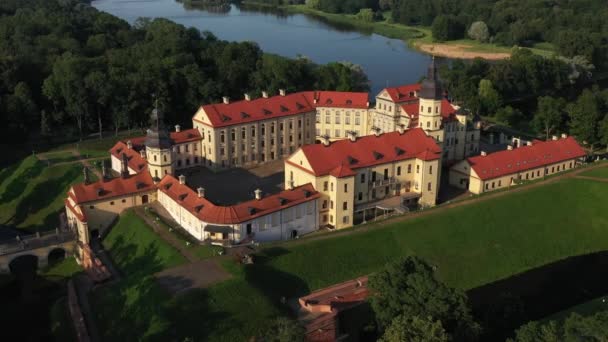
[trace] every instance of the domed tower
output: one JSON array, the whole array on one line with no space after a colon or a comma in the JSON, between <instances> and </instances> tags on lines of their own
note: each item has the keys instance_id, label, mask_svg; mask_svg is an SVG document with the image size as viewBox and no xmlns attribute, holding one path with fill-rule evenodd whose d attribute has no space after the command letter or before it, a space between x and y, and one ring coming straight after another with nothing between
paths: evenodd
<instances>
[{"instance_id":1,"label":"domed tower","mask_svg":"<svg viewBox=\"0 0 608 342\"><path fill-rule=\"evenodd\" d=\"M145 142L146 150L146 157L150 173L155 180L159 180L167 174L173 174L174 169L173 164L172 148L173 144L168 131L164 123L162 111L161 112L157 105L150 115L151 126L148 130Z\"/></svg>"},{"instance_id":2,"label":"domed tower","mask_svg":"<svg viewBox=\"0 0 608 342\"><path fill-rule=\"evenodd\" d=\"M420 108L419 111L419 127L423 128L426 132L436 131L441 129L441 105L443 97L443 94L441 86L437 73L437 68L435 62L434 56L428 70L426 79L422 82L421 89L418 95Z\"/></svg>"}]
</instances>

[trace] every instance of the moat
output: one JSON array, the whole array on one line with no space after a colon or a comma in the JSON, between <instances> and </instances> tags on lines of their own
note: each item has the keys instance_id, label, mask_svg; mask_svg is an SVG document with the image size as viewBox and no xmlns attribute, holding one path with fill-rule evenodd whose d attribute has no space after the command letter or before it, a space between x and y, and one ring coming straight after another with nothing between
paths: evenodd
<instances>
[{"instance_id":1,"label":"moat","mask_svg":"<svg viewBox=\"0 0 608 342\"><path fill-rule=\"evenodd\" d=\"M168 19L188 27L194 27L202 31L210 31L220 39L231 41L252 41L257 43L263 51L288 57L306 56L316 63L324 63L340 61L348 61L362 66L371 82L371 94L377 94L383 87L415 83L424 75L430 57L407 46L406 42L364 32L360 32L326 23L317 18L301 14L288 14L277 12L263 12L259 10L240 8L233 4L228 12L220 13L199 9L188 8L175 0L100 0L91 2L94 7L133 23L140 17L156 18L160 17Z\"/></svg>"}]
</instances>

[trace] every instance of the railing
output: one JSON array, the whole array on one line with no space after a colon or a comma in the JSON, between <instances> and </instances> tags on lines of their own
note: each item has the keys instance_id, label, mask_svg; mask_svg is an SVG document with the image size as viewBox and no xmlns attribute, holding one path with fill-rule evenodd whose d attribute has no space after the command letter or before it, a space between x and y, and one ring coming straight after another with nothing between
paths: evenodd
<instances>
[{"instance_id":1,"label":"railing","mask_svg":"<svg viewBox=\"0 0 608 342\"><path fill-rule=\"evenodd\" d=\"M18 236L14 239L4 241L0 243L0 255L5 255L23 251L36 249L62 243L65 242L75 240L76 236L75 232L70 230L66 231L61 231L58 229L52 231L27 235Z\"/></svg>"},{"instance_id":2,"label":"railing","mask_svg":"<svg viewBox=\"0 0 608 342\"><path fill-rule=\"evenodd\" d=\"M393 177L391 177L387 179L378 180L369 182L372 187L379 187L383 186L390 185L397 183L397 179Z\"/></svg>"}]
</instances>

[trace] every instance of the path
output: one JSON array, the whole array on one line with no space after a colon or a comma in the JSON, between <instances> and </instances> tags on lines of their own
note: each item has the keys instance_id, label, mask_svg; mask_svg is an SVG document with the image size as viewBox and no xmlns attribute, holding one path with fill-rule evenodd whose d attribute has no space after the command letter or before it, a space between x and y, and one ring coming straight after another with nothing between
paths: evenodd
<instances>
[{"instance_id":1,"label":"path","mask_svg":"<svg viewBox=\"0 0 608 342\"><path fill-rule=\"evenodd\" d=\"M93 172L98 179L102 178L102 173L89 163L96 160L107 159L102 157L94 158L83 158L79 151L75 149L70 149L68 150L64 150L60 151L50 152L36 154L36 158L41 161L45 162L45 161L50 163L48 158L48 154L51 154L63 152L68 152L72 154L72 155L78 159L71 161L61 162L51 164L54 166L65 165L69 164L80 163L87 167L91 171Z\"/></svg>"},{"instance_id":2,"label":"path","mask_svg":"<svg viewBox=\"0 0 608 342\"><path fill-rule=\"evenodd\" d=\"M88 331L89 337L91 342L96 342L101 341L100 337L91 307L89 300L89 293L93 286L91 279L87 276L83 274L79 274L74 277L74 283L78 301L81 311L83 317Z\"/></svg>"},{"instance_id":3,"label":"path","mask_svg":"<svg viewBox=\"0 0 608 342\"><path fill-rule=\"evenodd\" d=\"M190 263L162 271L156 274L155 277L161 286L162 286L170 292L175 294L195 288L204 288L233 277L219 265L216 260L207 259L192 263Z\"/></svg>"},{"instance_id":4,"label":"path","mask_svg":"<svg viewBox=\"0 0 608 342\"><path fill-rule=\"evenodd\" d=\"M608 182L608 179L584 176L578 174L598 168L604 167L608 167L608 163L597 163L599 164L577 169L572 171L530 184L517 186L508 190L486 193L481 196L472 197L452 203L447 202L439 207L432 209L409 213L404 215L392 217L377 223L372 223L362 227L357 227L344 231L329 231L314 233L309 237L297 240L291 240L288 244L293 245L304 244L313 241L362 233L398 222L403 222L418 218L436 214L449 209L473 204L504 196L512 193L525 191L542 186L553 183L560 180L569 178L593 180L603 182Z\"/></svg>"},{"instance_id":5,"label":"path","mask_svg":"<svg viewBox=\"0 0 608 342\"><path fill-rule=\"evenodd\" d=\"M199 261L199 258L192 254L190 250L185 246L183 242L176 238L172 233L161 227L152 218L145 214L145 210L143 206L134 208L134 212L142 219L164 240L177 250L191 263ZM149 206L154 207L154 210L158 212L159 208L153 204ZM173 222L168 222L172 225L178 225Z\"/></svg>"}]
</instances>

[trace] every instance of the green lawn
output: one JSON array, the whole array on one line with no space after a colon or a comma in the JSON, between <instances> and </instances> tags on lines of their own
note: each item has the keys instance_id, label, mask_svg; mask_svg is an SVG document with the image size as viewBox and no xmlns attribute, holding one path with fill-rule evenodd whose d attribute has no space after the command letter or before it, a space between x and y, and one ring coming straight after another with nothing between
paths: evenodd
<instances>
[{"instance_id":1,"label":"green lawn","mask_svg":"<svg viewBox=\"0 0 608 342\"><path fill-rule=\"evenodd\" d=\"M0 174L0 223L31 231L40 230L48 230L56 228L59 223L58 213L64 206L65 195L71 185L82 181L82 165L78 163L66 165L48 166L44 163L39 161L34 156L29 156L20 162L2 170ZM95 175L91 175L93 180Z\"/></svg>"},{"instance_id":2,"label":"green lawn","mask_svg":"<svg viewBox=\"0 0 608 342\"><path fill-rule=\"evenodd\" d=\"M328 285L373 272L398 256L417 254L438 267L440 277L451 286L468 289L574 255L579 255L608 248L608 217L603 204L608 192L608 184L580 179L565 179L554 183L451 209L432 211L430 215L402 222L370 226L368 230L355 229L351 235L336 235L321 239L314 238L269 245L256 256L254 265L244 267L236 266L230 258L221 259L225 268L233 274L233 278L205 290L196 290L171 298L146 275L166 267L165 259L155 256L157 248L148 247L147 240L131 234L124 236L117 227L140 227L143 223L124 223L130 216L123 217L106 241L106 245L127 277L119 285L94 296L94 304L98 311L100 328L111 341L119 338L153 340L182 340L187 337L208 341L234 341L247 340L264 328L270 318L288 312L279 298L298 296ZM557 198L577 199L557 202Z\"/></svg>"},{"instance_id":3,"label":"green lawn","mask_svg":"<svg viewBox=\"0 0 608 342\"><path fill-rule=\"evenodd\" d=\"M82 267L77 263L75 257L67 257L67 258L40 271L40 275L47 277L54 277L69 278L78 273L83 271Z\"/></svg>"},{"instance_id":4,"label":"green lawn","mask_svg":"<svg viewBox=\"0 0 608 342\"><path fill-rule=\"evenodd\" d=\"M47 153L44 155L47 159L47 160L53 164L59 163L70 162L76 161L80 159L79 157L75 156L72 152L68 151L61 151L57 152Z\"/></svg>"},{"instance_id":5,"label":"green lawn","mask_svg":"<svg viewBox=\"0 0 608 342\"><path fill-rule=\"evenodd\" d=\"M55 147L50 150L50 152L60 152L69 149L76 149L86 158L100 158L109 156L109 149L114 146L117 141L127 139L131 137L143 136L146 133L136 130L129 132L122 132L115 136L114 135L105 137L101 139L89 139L78 142L63 144Z\"/></svg>"},{"instance_id":6,"label":"green lawn","mask_svg":"<svg viewBox=\"0 0 608 342\"><path fill-rule=\"evenodd\" d=\"M215 256L218 256L222 248L217 246L207 245L201 245L197 240L182 229L173 227L162 217L157 214L152 208L148 208L145 212L145 215L149 217L156 222L157 222L160 227L171 232L173 236L177 239L188 249L201 260Z\"/></svg>"},{"instance_id":7,"label":"green lawn","mask_svg":"<svg viewBox=\"0 0 608 342\"><path fill-rule=\"evenodd\" d=\"M584 172L579 175L583 176L593 177L600 178L608 178L608 163L607 165Z\"/></svg>"}]
</instances>

